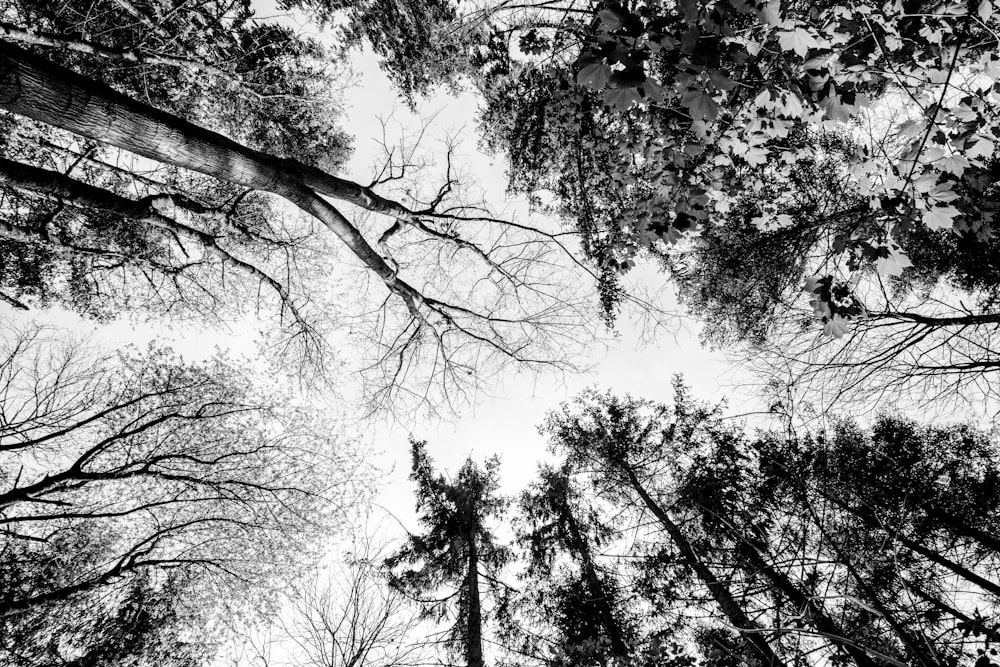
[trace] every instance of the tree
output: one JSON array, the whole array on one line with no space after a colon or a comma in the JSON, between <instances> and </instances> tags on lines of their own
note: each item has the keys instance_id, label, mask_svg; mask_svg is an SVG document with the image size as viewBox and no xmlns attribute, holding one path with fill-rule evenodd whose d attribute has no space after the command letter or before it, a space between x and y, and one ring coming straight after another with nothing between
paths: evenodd
<instances>
[{"instance_id":1,"label":"tree","mask_svg":"<svg viewBox=\"0 0 1000 667\"><path fill-rule=\"evenodd\" d=\"M672 613L677 614L678 596L683 599L678 587L692 588L680 569L689 571L696 584L690 594L698 603L713 605L728 627L741 634L742 646L738 651L748 659L760 660L764 665L784 665L779 636L767 632L760 619L763 611L753 596L742 593L730 583L735 578L726 567L713 566L714 555L707 544L682 527L689 523L687 515L674 511L668 499L672 496L671 484L682 470L683 462L679 458L701 438L700 427L712 412L691 404L686 395L678 391L677 421L672 424L662 419L669 412L667 407L628 398L618 399L608 394L584 393L573 406L566 405L558 412L551 414L545 426L555 450L563 455L574 469L591 471L594 494L628 514L629 527L656 524L662 533L652 539L670 546L653 550L647 565L652 582L646 588L655 591L661 613L672 607ZM671 443L679 443L678 451L670 451Z\"/></svg>"},{"instance_id":2,"label":"tree","mask_svg":"<svg viewBox=\"0 0 1000 667\"><path fill-rule=\"evenodd\" d=\"M708 318L710 342L755 344L771 339L776 319L784 333L767 350L772 358L793 341L796 351L819 344L802 336L818 318L826 336L851 338L848 347L832 343L812 361L826 371L818 383L829 383L847 365L846 387L865 389L856 379L874 366L876 388L903 379L917 390L929 376L929 395L965 391L973 405L997 363L991 334L996 322L995 244L990 231L996 211L998 115L997 13L994 2L886 2L801 4L720 0L706 3L608 2L481 3L451 18L442 13L435 29L442 39L474 40L467 59L438 79L465 74L485 97L481 127L487 143L510 158L513 190L551 193L554 207L584 237L584 250L602 273L603 305L612 313L623 292L617 280L642 257L656 258L676 280L682 300L694 314ZM400 45L387 28L378 35L385 44ZM415 59L433 73L440 59ZM816 370L800 364L799 374Z\"/></svg>"},{"instance_id":3,"label":"tree","mask_svg":"<svg viewBox=\"0 0 1000 667\"><path fill-rule=\"evenodd\" d=\"M724 422L716 407L695 403L680 386L672 406L590 392L551 416L546 426L554 444L593 479L593 496L610 504L621 527L631 526L623 539L640 564L634 586L652 605L654 617L676 612L691 592L713 620L696 622L691 630L708 655L729 656L739 664L760 660L770 651L772 664L799 664L828 660L835 664L940 666L991 662L988 651L996 636L997 545L992 532L999 455L994 436L965 425L927 428L897 417L884 416L869 428L842 419L826 434L796 437L785 433L745 434L740 426ZM659 529L643 536L640 527L652 523Z\"/></svg>"},{"instance_id":4,"label":"tree","mask_svg":"<svg viewBox=\"0 0 1000 667\"><path fill-rule=\"evenodd\" d=\"M241 281L226 282L226 270L236 277L247 271L251 285L280 297L281 285L273 276L315 275L307 258L323 248L305 240L309 228L291 223L263 197L203 178L141 162L118 151L16 116L4 115L3 217L14 226L4 240L5 266L3 281L9 304L19 307L58 303L92 316L113 317L120 309L192 314L208 319L223 301L254 303L252 287L242 299L224 299ZM180 113L262 148L336 169L348 153L348 140L335 122L337 113L329 67L319 67L323 54L318 45L274 24L264 24L254 18L247 2L207 3L172 7L160 2L26 3L11 0L2 4L9 23L0 24L4 38L32 46L54 60L174 113ZM181 205L179 225L170 197ZM66 177L52 183L54 170ZM282 311L295 321L296 309ZM96 187L78 188L77 180ZM148 197L136 207L129 201ZM137 227L128 217L144 219Z\"/></svg>"},{"instance_id":5,"label":"tree","mask_svg":"<svg viewBox=\"0 0 1000 667\"><path fill-rule=\"evenodd\" d=\"M286 607L259 641L252 641L253 654L245 664L255 665L305 667L416 667L430 662L430 653L420 634L422 630L418 607L390 585L382 564L389 542L380 545L382 538L366 531L361 536L354 534L348 552L331 567L300 583L289 593Z\"/></svg>"},{"instance_id":6,"label":"tree","mask_svg":"<svg viewBox=\"0 0 1000 667\"><path fill-rule=\"evenodd\" d=\"M365 496L371 475L352 443L342 441L333 425L291 402L289 396L257 387L248 373L223 357L201 364L185 363L168 350L153 348L145 353L98 354L79 342L61 342L51 330L6 331L0 365L0 384L5 395L0 443L0 566L4 580L0 646L15 664L51 664L52 659L125 660L129 652L174 650L160 644L202 625L197 634L205 641L187 650L195 662L226 631L226 623L267 611L275 592L316 555L316 532L338 530L344 512Z\"/></svg>"},{"instance_id":7,"label":"tree","mask_svg":"<svg viewBox=\"0 0 1000 667\"><path fill-rule=\"evenodd\" d=\"M556 468L541 466L537 481L520 497L519 508L525 524L519 531L518 542L527 550L527 603L534 621L555 629L554 638L546 637L547 648L562 656L566 663L575 665L598 664L626 664L636 649L634 620L626 616L622 586L614 575L608 572L598 558L599 546L613 535L609 527L599 521L594 510L586 505L582 492L575 487L569 467ZM535 654L543 653L537 645L532 647Z\"/></svg>"},{"instance_id":8,"label":"tree","mask_svg":"<svg viewBox=\"0 0 1000 667\"><path fill-rule=\"evenodd\" d=\"M449 650L470 667L484 667L483 647L485 624L488 614L483 604L483 592L492 592L496 601L495 613L502 613L505 600L506 586L497 578L498 570L511 559L509 550L497 542L488 522L500 516L507 502L497 494L499 460L493 457L482 469L469 459L463 464L453 481L434 471L424 442L413 440L411 444L413 460L411 478L416 484L418 518L425 530L421 535L410 535L407 544L385 562L392 572L392 584L424 605L427 617L439 622L447 618L453 619L445 643ZM439 597L443 588L451 591Z\"/></svg>"},{"instance_id":9,"label":"tree","mask_svg":"<svg viewBox=\"0 0 1000 667\"><path fill-rule=\"evenodd\" d=\"M414 193L409 204L378 194L377 185L399 179L409 164L391 164L368 185L350 181L298 160L267 154L142 102L27 51L5 43L0 61L4 74L3 107L19 115L181 170L207 176L230 187L278 195L328 228L366 272L379 279L383 293L375 296L374 334L366 360L373 402L390 405L395 398L425 400L430 391L447 401L461 401L468 386L495 363L511 361L535 368L570 367L581 324L589 319L573 292L563 288L554 254L563 251L556 236L494 218L462 194L448 164L443 186ZM165 237L163 251L176 258L190 247L272 291L307 343L322 347L322 336L310 336L310 326L289 283L265 267L244 259L227 244L231 234L242 239L243 231L216 233L231 226L223 208L202 205L188 196L163 191L138 199L126 198L60 173L7 164L5 179L21 190L123 217L158 238ZM77 253L88 250L65 246L43 228L14 225L7 237ZM341 211L345 205L391 220L374 241ZM154 270L170 278L202 260L185 258L180 266L158 266L152 256ZM250 240L264 246L271 242L270 229L251 229ZM278 241L277 257L296 257L296 243ZM129 264L136 256L128 249L111 249L112 256ZM187 219L190 213L204 218L201 225ZM454 268L455 273L440 271L442 266Z\"/></svg>"}]
</instances>

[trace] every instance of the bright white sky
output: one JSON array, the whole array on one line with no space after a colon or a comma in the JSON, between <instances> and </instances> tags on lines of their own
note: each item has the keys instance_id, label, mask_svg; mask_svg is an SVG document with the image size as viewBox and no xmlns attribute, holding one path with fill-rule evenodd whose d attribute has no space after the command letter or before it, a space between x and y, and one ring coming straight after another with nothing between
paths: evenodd
<instances>
[{"instance_id":1,"label":"bright white sky","mask_svg":"<svg viewBox=\"0 0 1000 667\"><path fill-rule=\"evenodd\" d=\"M378 497L371 524L381 524L392 533L394 520L381 521L383 513L396 518L409 530L417 529L413 507L413 487L409 480L409 436L428 441L428 449L440 469L455 472L467 456L480 461L498 453L501 457L502 492L513 494L525 488L534 476L536 464L547 456L545 439L536 430L547 412L589 386L656 400L670 400L672 374L682 373L698 398L715 401L728 395L732 415L762 409L750 392L740 392L741 374L720 355L702 348L697 339L697 324L677 322L676 335L665 335L652 344L641 345L642 332L626 319L619 321L619 337L592 353L593 370L585 374L537 378L511 371L477 405L450 422L426 419L408 427L394 422L350 424L348 431L362 437L388 475ZM171 346L191 360L205 359L221 348L240 356L256 353L256 340L241 326L229 331L207 330L122 320L103 326L64 312L24 314L7 310L5 316L13 322L34 320L51 323L94 338L110 346L136 345L141 348L154 339ZM418 125L378 68L375 57L367 52L356 57L357 84L346 93L344 125L356 137L354 157L344 175L367 182L381 153L382 126L378 119L396 110L393 118L404 133ZM464 137L463 152L496 209L517 208L519 203L505 201L504 162L476 151L475 129L477 101L470 93L455 97L441 94L421 105L425 116L437 111L433 132L442 135L458 132ZM664 280L654 269L640 267L642 279L653 285ZM259 16L275 16L272 2L259 0ZM345 412L343 405L331 405L335 412ZM345 385L343 394L356 393ZM672 309L672 296L665 305Z\"/></svg>"},{"instance_id":2,"label":"bright white sky","mask_svg":"<svg viewBox=\"0 0 1000 667\"><path fill-rule=\"evenodd\" d=\"M591 373L538 379L512 373L479 404L454 422L425 421L408 429L398 424L370 424L370 432L386 469L393 469L378 502L412 530L414 526L412 484L406 479L409 471L408 435L428 441L428 451L441 468L454 472L468 456L480 462L494 454L501 454L502 489L510 494L522 489L533 479L536 463L546 455L546 440L536 431L546 413L590 385L655 400L670 400L672 375L682 372L697 396L713 401L729 395L735 412L759 410L750 396L738 395L739 372L719 354L702 348L697 339L697 324L688 323L673 336L663 336L652 345L642 346L641 333L630 321L619 322L619 339L593 353ZM355 153L347 174L364 181L381 155L382 124L378 119L394 109L393 120L404 128L417 126L417 119L407 111L370 52L355 57L359 84L347 91L346 126L355 137ZM464 155L496 209L521 209L517 202L506 200L505 164L501 158L491 158L475 149L477 100L469 93L454 97L443 93L421 103L422 115L436 114L433 129L442 134L460 132ZM655 269L646 267L642 276L651 285L665 282ZM672 296L666 306L672 308Z\"/></svg>"},{"instance_id":3,"label":"bright white sky","mask_svg":"<svg viewBox=\"0 0 1000 667\"><path fill-rule=\"evenodd\" d=\"M452 421L426 420L406 426L389 422L352 424L349 429L367 440L388 475L377 505L414 530L413 487L407 478L409 470L409 436L428 441L428 450L441 469L455 471L468 456L478 461L500 454L503 492L514 493L524 488L533 478L537 462L546 458L546 441L536 430L547 412L589 386L656 400L670 400L672 374L682 373L698 398L715 401L728 396L731 414L761 410L752 393L738 390L746 378L720 355L702 348L697 340L697 324L678 322L676 335L666 335L643 347L641 332L629 321L621 319L617 339L593 352L591 373L537 378L511 371L477 405ZM420 126L401 101L369 52L355 57L356 84L346 91L344 126L355 138L355 153L344 175L367 182L382 153L378 141L384 133L379 117L392 116L392 124L404 134ZM169 344L186 357L197 360L211 356L218 347L240 356L256 353L256 338L242 334L246 326L227 331L203 330L121 320L104 327L67 313L11 313L8 317L15 321L37 319L92 335L112 346L131 344L141 347L153 339ZM429 134L441 137L457 133L463 138L461 153L487 193L494 210L523 208L523 203L507 201L503 159L487 156L476 150L476 98L468 93L456 97L441 93L420 105L423 117L436 114ZM272 0L257 0L258 17L277 16ZM650 286L664 281L654 269L640 267L642 279ZM286 15L282 20L310 32L316 29ZM343 387L344 395L355 393L350 386ZM672 308L673 297L665 298L667 308Z\"/></svg>"}]
</instances>

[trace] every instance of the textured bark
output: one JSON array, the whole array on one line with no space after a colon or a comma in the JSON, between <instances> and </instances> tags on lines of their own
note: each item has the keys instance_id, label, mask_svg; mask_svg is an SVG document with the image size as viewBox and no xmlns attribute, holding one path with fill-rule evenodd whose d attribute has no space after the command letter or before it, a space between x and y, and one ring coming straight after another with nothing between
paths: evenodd
<instances>
[{"instance_id":1,"label":"textured bark","mask_svg":"<svg viewBox=\"0 0 1000 667\"><path fill-rule=\"evenodd\" d=\"M0 107L21 115L160 162L191 170L244 187L278 194L318 219L339 237L366 266L376 274L413 309L421 297L414 289L397 278L394 270L353 225L333 206L317 194L324 194L372 211L410 220L416 215L404 207L374 193L371 189L292 160L272 156L242 145L224 136L132 99L110 88L9 44L0 42Z\"/></svg>"}]
</instances>

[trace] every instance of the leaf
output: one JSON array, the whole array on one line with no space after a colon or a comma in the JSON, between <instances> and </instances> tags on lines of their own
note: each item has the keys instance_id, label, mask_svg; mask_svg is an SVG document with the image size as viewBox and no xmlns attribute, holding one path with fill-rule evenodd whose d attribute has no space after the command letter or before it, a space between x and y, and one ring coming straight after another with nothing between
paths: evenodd
<instances>
[{"instance_id":1,"label":"leaf","mask_svg":"<svg viewBox=\"0 0 1000 667\"><path fill-rule=\"evenodd\" d=\"M970 162L965 156L958 154L954 154L943 157L939 163L942 170L960 177L964 172L966 168L970 166Z\"/></svg>"},{"instance_id":2,"label":"leaf","mask_svg":"<svg viewBox=\"0 0 1000 667\"><path fill-rule=\"evenodd\" d=\"M965 155L969 158L975 159L982 157L988 157L993 154L994 146L994 142L987 137L981 135L977 135L974 142L970 147L967 141Z\"/></svg>"},{"instance_id":3,"label":"leaf","mask_svg":"<svg viewBox=\"0 0 1000 667\"><path fill-rule=\"evenodd\" d=\"M749 148L742 156L745 161L752 166L759 166L766 163L769 154L767 149L761 146L754 146Z\"/></svg>"},{"instance_id":4,"label":"leaf","mask_svg":"<svg viewBox=\"0 0 1000 667\"><path fill-rule=\"evenodd\" d=\"M603 90L607 85L612 73L611 67L601 60L596 62L590 62L582 66L577 75L577 82L582 85L596 91Z\"/></svg>"},{"instance_id":5,"label":"leaf","mask_svg":"<svg viewBox=\"0 0 1000 667\"><path fill-rule=\"evenodd\" d=\"M616 11L612 9L607 8L602 10L597 14L602 23L605 30L609 32L612 32L621 28L624 26L624 17L622 16L620 11Z\"/></svg>"},{"instance_id":6,"label":"leaf","mask_svg":"<svg viewBox=\"0 0 1000 667\"><path fill-rule=\"evenodd\" d=\"M961 212L953 206L949 205L933 207L923 213L922 220L923 224L932 230L951 229L954 224L954 220Z\"/></svg>"},{"instance_id":7,"label":"leaf","mask_svg":"<svg viewBox=\"0 0 1000 667\"><path fill-rule=\"evenodd\" d=\"M650 77L645 80L642 85L643 91L646 97L651 100L658 103L662 103L665 101L664 88L654 79Z\"/></svg>"},{"instance_id":8,"label":"leaf","mask_svg":"<svg viewBox=\"0 0 1000 667\"><path fill-rule=\"evenodd\" d=\"M925 195L928 200L937 203L946 203L958 199L959 195L953 190L951 182L937 183Z\"/></svg>"},{"instance_id":9,"label":"leaf","mask_svg":"<svg viewBox=\"0 0 1000 667\"><path fill-rule=\"evenodd\" d=\"M793 217L787 214L769 215L765 213L765 215L752 218L751 223L758 229L762 231L772 231L791 226L794 222Z\"/></svg>"},{"instance_id":10,"label":"leaf","mask_svg":"<svg viewBox=\"0 0 1000 667\"><path fill-rule=\"evenodd\" d=\"M915 191L922 193L930 191L934 187L937 182L938 175L935 173L926 173L915 179L914 179L912 184Z\"/></svg>"},{"instance_id":11,"label":"leaf","mask_svg":"<svg viewBox=\"0 0 1000 667\"><path fill-rule=\"evenodd\" d=\"M689 110L692 117L697 120L704 118L710 121L714 121L719 116L719 106L711 96L705 91L691 91L682 96L682 102Z\"/></svg>"},{"instance_id":12,"label":"leaf","mask_svg":"<svg viewBox=\"0 0 1000 667\"><path fill-rule=\"evenodd\" d=\"M810 293L818 293L822 288L822 279L814 276L804 278L803 291Z\"/></svg>"},{"instance_id":13,"label":"leaf","mask_svg":"<svg viewBox=\"0 0 1000 667\"><path fill-rule=\"evenodd\" d=\"M810 48L814 48L818 46L818 42L808 30L804 28L798 28L788 31L782 31L778 33L778 39L779 43L784 50L791 50L804 59Z\"/></svg>"},{"instance_id":14,"label":"leaf","mask_svg":"<svg viewBox=\"0 0 1000 667\"><path fill-rule=\"evenodd\" d=\"M769 25L777 26L781 23L780 12L780 0L769 0L766 4L760 11L760 17L763 22Z\"/></svg>"},{"instance_id":15,"label":"leaf","mask_svg":"<svg viewBox=\"0 0 1000 667\"><path fill-rule=\"evenodd\" d=\"M988 21L993 13L994 9L992 0L981 0L978 7L977 13L980 19L984 22Z\"/></svg>"},{"instance_id":16,"label":"leaf","mask_svg":"<svg viewBox=\"0 0 1000 667\"><path fill-rule=\"evenodd\" d=\"M833 317L828 319L824 325L823 330L823 334L839 339L843 337L849 330L849 320L848 320L840 315L834 315Z\"/></svg>"},{"instance_id":17,"label":"leaf","mask_svg":"<svg viewBox=\"0 0 1000 667\"><path fill-rule=\"evenodd\" d=\"M888 257L881 257L875 261L876 270L881 274L892 276L900 276L906 268L913 267L912 263L906 255L897 247L890 246Z\"/></svg>"},{"instance_id":18,"label":"leaf","mask_svg":"<svg viewBox=\"0 0 1000 667\"><path fill-rule=\"evenodd\" d=\"M713 82L720 91L728 91L733 90L736 86L736 82L718 71L713 70L710 74L711 81Z\"/></svg>"},{"instance_id":19,"label":"leaf","mask_svg":"<svg viewBox=\"0 0 1000 667\"><path fill-rule=\"evenodd\" d=\"M623 111L627 110L634 104L640 102L640 97L637 88L618 88L616 89L609 89L605 91L604 96L607 104Z\"/></svg>"},{"instance_id":20,"label":"leaf","mask_svg":"<svg viewBox=\"0 0 1000 667\"><path fill-rule=\"evenodd\" d=\"M804 112L798 95L793 92L789 91L782 106L782 114L791 118L800 118Z\"/></svg>"}]
</instances>

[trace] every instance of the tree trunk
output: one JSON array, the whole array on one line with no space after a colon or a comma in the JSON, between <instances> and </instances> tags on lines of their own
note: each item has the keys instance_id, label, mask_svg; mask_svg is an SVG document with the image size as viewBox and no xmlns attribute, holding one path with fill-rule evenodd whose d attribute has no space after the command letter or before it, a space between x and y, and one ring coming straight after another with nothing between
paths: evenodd
<instances>
[{"instance_id":1,"label":"tree trunk","mask_svg":"<svg viewBox=\"0 0 1000 667\"><path fill-rule=\"evenodd\" d=\"M760 573L793 604L804 612L804 620L842 649L860 667L878 667L878 663L868 656L863 649L858 648L850 643L838 642L838 638L853 641L813 598L802 591L791 581L787 575L775 569L769 560L764 557L762 545L748 543L749 548L744 551L751 563L752 570Z\"/></svg>"},{"instance_id":2,"label":"tree trunk","mask_svg":"<svg viewBox=\"0 0 1000 667\"><path fill-rule=\"evenodd\" d=\"M897 542L906 548L949 570L969 582L994 595L1000 596L1000 585L981 576L976 573L912 539L888 528L872 514L859 508L853 506L837 498L817 489L819 495L859 519L870 528L884 532L892 540Z\"/></svg>"},{"instance_id":3,"label":"tree trunk","mask_svg":"<svg viewBox=\"0 0 1000 667\"><path fill-rule=\"evenodd\" d=\"M589 547L567 503L565 507L567 526L581 559L585 577L594 595L600 597L600 614L611 645L612 652L615 656L622 657L628 656L629 650L622 635L620 627L613 615L605 585L599 574L591 556Z\"/></svg>"},{"instance_id":4,"label":"tree trunk","mask_svg":"<svg viewBox=\"0 0 1000 667\"><path fill-rule=\"evenodd\" d=\"M316 194L324 194L372 211L408 220L415 214L397 203L377 195L371 189L292 160L271 156L242 145L224 136L132 99L104 85L7 43L0 42L0 108L131 152L144 157L197 172L244 187L278 194L321 221L337 235L367 267L379 276L389 288L410 302L422 300L414 289L397 278L395 272L354 226L334 207Z\"/></svg>"},{"instance_id":5,"label":"tree trunk","mask_svg":"<svg viewBox=\"0 0 1000 667\"><path fill-rule=\"evenodd\" d=\"M720 581L706 564L699 558L690 542L681 530L647 492L634 473L626 464L618 463L619 467L627 476L630 484L650 511L664 528L684 559L690 564L696 575L708 589L721 610L735 630L741 633L744 639L759 656L766 667L785 667L783 663L760 633L760 626L747 617L726 584Z\"/></svg>"},{"instance_id":6,"label":"tree trunk","mask_svg":"<svg viewBox=\"0 0 1000 667\"><path fill-rule=\"evenodd\" d=\"M478 553L474 535L469 535L468 586L469 606L467 622L467 648L468 667L484 667L482 645L482 619L478 572Z\"/></svg>"}]
</instances>

